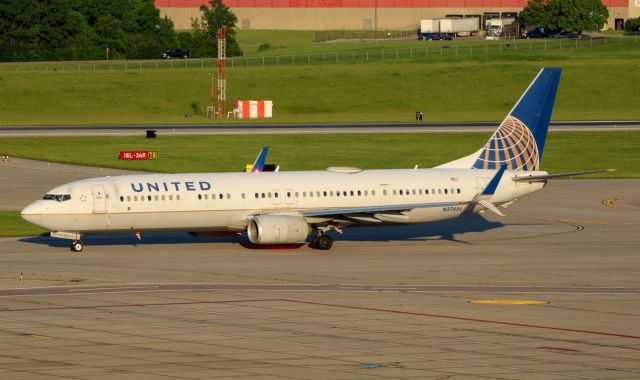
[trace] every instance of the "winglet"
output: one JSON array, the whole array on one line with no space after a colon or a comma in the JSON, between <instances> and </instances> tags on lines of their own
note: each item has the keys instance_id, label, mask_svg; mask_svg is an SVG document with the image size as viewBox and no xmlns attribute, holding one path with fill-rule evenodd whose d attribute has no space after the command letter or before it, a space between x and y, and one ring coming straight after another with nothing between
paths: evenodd
<instances>
[{"instance_id":1,"label":"winglet","mask_svg":"<svg viewBox=\"0 0 640 380\"><path fill-rule=\"evenodd\" d=\"M483 191L481 195L493 195L497 189L499 183L506 169L507 165L505 164L500 167L500 168L496 174Z\"/></svg>"},{"instance_id":2,"label":"winglet","mask_svg":"<svg viewBox=\"0 0 640 380\"><path fill-rule=\"evenodd\" d=\"M261 172L264 170L266 159L268 152L269 146L264 146L261 150L253 164L251 168L250 172L254 173L255 172Z\"/></svg>"}]
</instances>

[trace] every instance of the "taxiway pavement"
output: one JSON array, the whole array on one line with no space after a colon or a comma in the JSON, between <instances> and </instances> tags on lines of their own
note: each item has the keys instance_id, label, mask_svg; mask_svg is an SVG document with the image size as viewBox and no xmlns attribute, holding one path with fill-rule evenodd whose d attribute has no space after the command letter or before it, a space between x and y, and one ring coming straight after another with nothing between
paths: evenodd
<instances>
[{"instance_id":1,"label":"taxiway pavement","mask_svg":"<svg viewBox=\"0 0 640 380\"><path fill-rule=\"evenodd\" d=\"M640 180L560 180L507 208L505 218L487 214L436 224L396 228L346 229L329 252L302 247L293 249L255 249L243 239L196 238L185 234L147 234L139 242L131 235L86 237L84 253L70 253L67 242L46 237L3 238L0 242L0 378L23 379L73 378L78 379L245 379L424 379L640 379ZM512 304L508 301L538 301L534 304ZM7 194L5 181L0 181L0 193Z\"/></svg>"},{"instance_id":2,"label":"taxiway pavement","mask_svg":"<svg viewBox=\"0 0 640 380\"><path fill-rule=\"evenodd\" d=\"M30 126L0 126L0 137L39 137L104 136L136 136L145 135L146 130L156 130L159 135L233 135L256 134L328 134L423 133L444 133L493 132L497 127L499 122L463 122L453 123L415 122L413 123L361 123L339 124L318 123L296 124L266 124L262 123L242 124L220 124L150 125L124 125ZM640 130L640 121L560 121L551 123L550 131L635 131Z\"/></svg>"}]
</instances>

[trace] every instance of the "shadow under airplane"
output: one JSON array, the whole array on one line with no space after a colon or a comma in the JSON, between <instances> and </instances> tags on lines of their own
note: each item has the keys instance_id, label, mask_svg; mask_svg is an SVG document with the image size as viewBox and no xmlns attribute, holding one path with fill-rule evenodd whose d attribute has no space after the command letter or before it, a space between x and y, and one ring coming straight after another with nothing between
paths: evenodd
<instances>
[{"instance_id":1,"label":"shadow under airplane","mask_svg":"<svg viewBox=\"0 0 640 380\"><path fill-rule=\"evenodd\" d=\"M344 233L339 235L334 232L330 232L338 241L368 242L415 241L443 240L468 244L472 244L459 239L460 235L477 232L483 232L504 227L504 223L487 220L483 216L476 214L470 214L463 217L435 223L377 227L373 226L353 228L346 228ZM86 235L82 238L87 246L128 245L172 244L215 243L237 243L248 249L264 249L264 246L256 245L249 242L245 234L239 236L223 237L194 236L186 232L149 232L141 234L143 239L139 240L132 234L116 234ZM68 247L70 241L46 236L20 238L19 241L53 247ZM295 249L296 246L275 246L278 249ZM268 248L274 249L273 245Z\"/></svg>"}]
</instances>

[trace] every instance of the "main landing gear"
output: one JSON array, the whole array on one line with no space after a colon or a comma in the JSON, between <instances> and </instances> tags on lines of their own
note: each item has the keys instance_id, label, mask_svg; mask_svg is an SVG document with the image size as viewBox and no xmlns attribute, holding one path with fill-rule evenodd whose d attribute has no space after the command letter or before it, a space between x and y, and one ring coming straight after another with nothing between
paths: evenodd
<instances>
[{"instance_id":1,"label":"main landing gear","mask_svg":"<svg viewBox=\"0 0 640 380\"><path fill-rule=\"evenodd\" d=\"M342 227L329 225L327 226L317 227L316 233L311 243L311 247L321 250L327 250L331 249L333 242L332 237L326 234L327 231L332 230L336 231L337 233L342 234Z\"/></svg>"},{"instance_id":2,"label":"main landing gear","mask_svg":"<svg viewBox=\"0 0 640 380\"><path fill-rule=\"evenodd\" d=\"M316 248L320 250L328 250L332 247L333 241L333 240L330 236L322 234L318 236L314 237L313 241L312 242L312 247Z\"/></svg>"},{"instance_id":3,"label":"main landing gear","mask_svg":"<svg viewBox=\"0 0 640 380\"><path fill-rule=\"evenodd\" d=\"M74 240L71 245L70 249L74 252L81 252L83 249L83 242L80 240Z\"/></svg>"}]
</instances>

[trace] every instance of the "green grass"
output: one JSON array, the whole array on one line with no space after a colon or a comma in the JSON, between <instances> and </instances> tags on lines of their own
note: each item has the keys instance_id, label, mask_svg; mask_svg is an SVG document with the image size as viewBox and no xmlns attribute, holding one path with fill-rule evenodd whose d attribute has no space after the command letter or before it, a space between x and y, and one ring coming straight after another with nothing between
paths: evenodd
<instances>
[{"instance_id":1,"label":"green grass","mask_svg":"<svg viewBox=\"0 0 640 380\"><path fill-rule=\"evenodd\" d=\"M434 134L290 135L208 136L164 136L151 140L140 137L19 138L4 139L1 152L12 156L74 164L171 173L182 172L228 172L241 171L246 163L251 163L262 145L271 145L268 161L281 165L281 170L304 170L323 169L329 166L355 166L367 169L376 168L410 168L417 164L421 167L432 167L472 153L481 147L490 137L490 133L458 133L454 134ZM640 132L557 132L549 134L542 162L542 169L552 172L616 168L617 172L594 175L590 178L640 178ZM120 161L116 158L119 150L156 150L160 153L157 161Z\"/></svg>"},{"instance_id":2,"label":"green grass","mask_svg":"<svg viewBox=\"0 0 640 380\"><path fill-rule=\"evenodd\" d=\"M505 115L540 68L544 66L558 66L564 69L553 116L554 120L640 120L640 108L637 104L640 94L640 68L640 43L638 48L605 52L579 51L575 57L527 57L519 56L466 60L401 61L384 63L234 68L228 69L228 99L270 99L274 101L274 118L266 122L392 122L411 121L418 110L424 112L426 121L498 121ZM0 125L119 124L146 124L213 123L205 115L206 106L210 101L210 70L204 69L174 70L48 72L38 71L0 72ZM225 118L214 122L230 122Z\"/></svg>"},{"instance_id":3,"label":"green grass","mask_svg":"<svg viewBox=\"0 0 640 380\"><path fill-rule=\"evenodd\" d=\"M270 52L276 52L287 47L306 45L312 45L314 41L315 35L315 31L280 30L237 30L237 39L245 55L251 55L257 53L258 46L262 44L269 44L271 48Z\"/></svg>"},{"instance_id":4,"label":"green grass","mask_svg":"<svg viewBox=\"0 0 640 380\"><path fill-rule=\"evenodd\" d=\"M17 236L31 236L40 235L49 231L47 231L28 222L22 219L19 211L0 211L0 233L0 237Z\"/></svg>"}]
</instances>

